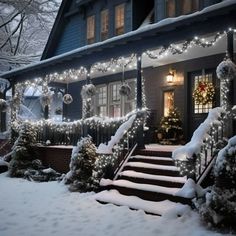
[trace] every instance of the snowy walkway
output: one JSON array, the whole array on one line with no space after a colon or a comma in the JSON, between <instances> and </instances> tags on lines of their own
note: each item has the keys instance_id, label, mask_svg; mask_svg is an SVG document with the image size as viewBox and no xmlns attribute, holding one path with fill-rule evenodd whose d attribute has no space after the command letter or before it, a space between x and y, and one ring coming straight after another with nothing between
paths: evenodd
<instances>
[{"instance_id":1,"label":"snowy walkway","mask_svg":"<svg viewBox=\"0 0 236 236\"><path fill-rule=\"evenodd\" d=\"M198 215L190 210L185 213L182 217L176 218L177 211L168 212L162 217L147 215L142 211L132 211L127 207L118 207L111 204L104 205L100 204L94 200L95 194L91 193L81 194L68 192L67 187L62 184L56 182L44 183L35 183L20 179L14 179L6 177L6 174L0 174L0 236L49 236L53 235L58 236L74 235L87 236L121 235L128 236L150 236L154 235L167 236L189 235L194 236L206 236L221 235L207 230L200 226Z\"/></svg>"}]
</instances>

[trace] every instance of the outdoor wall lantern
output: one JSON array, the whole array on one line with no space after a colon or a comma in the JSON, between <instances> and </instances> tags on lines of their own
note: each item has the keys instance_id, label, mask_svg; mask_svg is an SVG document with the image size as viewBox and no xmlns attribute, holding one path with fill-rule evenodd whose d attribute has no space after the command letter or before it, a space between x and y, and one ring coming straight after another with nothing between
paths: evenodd
<instances>
[{"instance_id":1,"label":"outdoor wall lantern","mask_svg":"<svg viewBox=\"0 0 236 236\"><path fill-rule=\"evenodd\" d=\"M166 77L167 84L168 83L173 83L174 81L174 72L170 70Z\"/></svg>"}]
</instances>

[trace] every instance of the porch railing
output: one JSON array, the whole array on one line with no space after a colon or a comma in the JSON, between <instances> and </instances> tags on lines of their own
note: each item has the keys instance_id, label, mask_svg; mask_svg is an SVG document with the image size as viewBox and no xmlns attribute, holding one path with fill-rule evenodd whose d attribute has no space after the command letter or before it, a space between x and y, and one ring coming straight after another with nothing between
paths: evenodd
<instances>
[{"instance_id":1,"label":"porch railing","mask_svg":"<svg viewBox=\"0 0 236 236\"><path fill-rule=\"evenodd\" d=\"M196 180L198 180L202 175L217 154L220 149L225 145L225 131L227 116L227 114L223 108L218 107L213 109L209 112L208 116L204 122L200 125L194 133L192 137L191 141L184 146L177 149L173 152L173 158L176 162L176 164L180 169L181 175L186 175Z\"/></svg>"}]
</instances>

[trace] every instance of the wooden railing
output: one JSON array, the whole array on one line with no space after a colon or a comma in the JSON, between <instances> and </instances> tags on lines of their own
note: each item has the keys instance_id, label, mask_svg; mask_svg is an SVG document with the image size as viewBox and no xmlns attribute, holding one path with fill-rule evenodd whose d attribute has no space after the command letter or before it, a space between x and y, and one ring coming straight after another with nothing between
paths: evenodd
<instances>
[{"instance_id":1,"label":"wooden railing","mask_svg":"<svg viewBox=\"0 0 236 236\"><path fill-rule=\"evenodd\" d=\"M205 172L208 167L212 162L218 153L220 149L224 147L226 143L225 140L225 132L226 122L228 119L228 115L223 109L218 107L211 110L207 118L198 128L194 133L191 141L184 146L177 149L173 152L173 157L176 161L176 165L180 168L181 175L186 175L198 181Z\"/></svg>"}]
</instances>

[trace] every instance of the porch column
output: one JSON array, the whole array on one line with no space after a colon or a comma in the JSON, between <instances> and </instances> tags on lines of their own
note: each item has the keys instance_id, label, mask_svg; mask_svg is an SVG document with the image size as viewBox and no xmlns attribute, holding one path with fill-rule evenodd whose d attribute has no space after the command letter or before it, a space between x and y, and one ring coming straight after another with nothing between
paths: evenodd
<instances>
[{"instance_id":1,"label":"porch column","mask_svg":"<svg viewBox=\"0 0 236 236\"><path fill-rule=\"evenodd\" d=\"M139 54L137 54L137 87L137 95L136 106L137 110L143 109L142 108L142 56L140 52ZM145 148L144 143L144 136L143 125L142 125L138 127L137 136L137 142L138 148L142 149Z\"/></svg>"},{"instance_id":2,"label":"porch column","mask_svg":"<svg viewBox=\"0 0 236 236\"><path fill-rule=\"evenodd\" d=\"M229 58L234 62L234 33L233 31L229 31L227 34L227 50ZM236 105L236 95L235 90L236 92L236 78L234 78L231 82L230 80L229 100L230 106L235 105ZM235 134L236 132L236 122L234 121L233 120L232 127L232 133L229 135Z\"/></svg>"}]
</instances>

